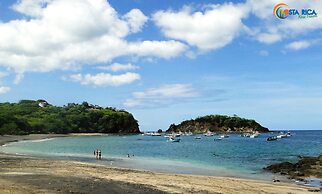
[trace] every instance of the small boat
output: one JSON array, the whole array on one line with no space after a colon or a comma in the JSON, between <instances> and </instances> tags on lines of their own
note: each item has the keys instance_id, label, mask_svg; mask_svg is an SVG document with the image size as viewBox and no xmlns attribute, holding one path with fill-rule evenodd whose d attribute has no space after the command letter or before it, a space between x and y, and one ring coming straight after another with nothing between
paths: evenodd
<instances>
[{"instance_id":1,"label":"small boat","mask_svg":"<svg viewBox=\"0 0 322 194\"><path fill-rule=\"evenodd\" d=\"M228 138L230 136L228 135L221 135L220 138Z\"/></svg>"},{"instance_id":2,"label":"small boat","mask_svg":"<svg viewBox=\"0 0 322 194\"><path fill-rule=\"evenodd\" d=\"M150 135L152 136L161 136L161 134L156 132L155 132Z\"/></svg>"},{"instance_id":3,"label":"small boat","mask_svg":"<svg viewBox=\"0 0 322 194\"><path fill-rule=\"evenodd\" d=\"M204 136L209 137L214 136L214 133L213 133L209 131L208 132L204 134Z\"/></svg>"},{"instance_id":4,"label":"small boat","mask_svg":"<svg viewBox=\"0 0 322 194\"><path fill-rule=\"evenodd\" d=\"M290 132L287 132L286 137L291 137L292 136Z\"/></svg>"},{"instance_id":5,"label":"small boat","mask_svg":"<svg viewBox=\"0 0 322 194\"><path fill-rule=\"evenodd\" d=\"M174 142L172 143L176 142L180 142L181 139L179 139L171 138L171 137L166 141L170 142Z\"/></svg>"},{"instance_id":6,"label":"small boat","mask_svg":"<svg viewBox=\"0 0 322 194\"><path fill-rule=\"evenodd\" d=\"M255 133L249 136L251 138L255 138L259 137L260 133Z\"/></svg>"},{"instance_id":7,"label":"small boat","mask_svg":"<svg viewBox=\"0 0 322 194\"><path fill-rule=\"evenodd\" d=\"M181 131L180 133L177 133L167 134L171 137L180 137L181 135Z\"/></svg>"},{"instance_id":8,"label":"small boat","mask_svg":"<svg viewBox=\"0 0 322 194\"><path fill-rule=\"evenodd\" d=\"M219 138L215 138L214 141L219 141L223 139L222 137L217 137Z\"/></svg>"},{"instance_id":9,"label":"small boat","mask_svg":"<svg viewBox=\"0 0 322 194\"><path fill-rule=\"evenodd\" d=\"M195 137L195 139L202 139L200 138L202 137L199 136Z\"/></svg>"},{"instance_id":10,"label":"small boat","mask_svg":"<svg viewBox=\"0 0 322 194\"><path fill-rule=\"evenodd\" d=\"M286 138L288 137L287 134L282 134L275 137L279 138L277 139Z\"/></svg>"},{"instance_id":11,"label":"small boat","mask_svg":"<svg viewBox=\"0 0 322 194\"><path fill-rule=\"evenodd\" d=\"M278 137L276 136L270 136L272 137L268 137L267 140L268 141L274 141L278 139Z\"/></svg>"},{"instance_id":12,"label":"small boat","mask_svg":"<svg viewBox=\"0 0 322 194\"><path fill-rule=\"evenodd\" d=\"M161 136L161 134L156 132L145 132L145 133L141 135L145 136Z\"/></svg>"},{"instance_id":13,"label":"small boat","mask_svg":"<svg viewBox=\"0 0 322 194\"><path fill-rule=\"evenodd\" d=\"M184 135L187 136L192 136L193 134L190 130L189 132L185 132Z\"/></svg>"}]
</instances>

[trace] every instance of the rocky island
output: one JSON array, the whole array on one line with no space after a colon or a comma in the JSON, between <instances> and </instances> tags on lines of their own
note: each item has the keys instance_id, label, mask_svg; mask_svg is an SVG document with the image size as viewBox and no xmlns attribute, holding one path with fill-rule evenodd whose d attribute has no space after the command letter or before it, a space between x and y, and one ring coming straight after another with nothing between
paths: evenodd
<instances>
[{"instance_id":1,"label":"rocky island","mask_svg":"<svg viewBox=\"0 0 322 194\"><path fill-rule=\"evenodd\" d=\"M9 135L22 135L40 133L44 134L51 133L57 134L78 133L140 133L137 120L136 121L132 114L124 110L119 110L109 107L102 107L84 102L82 104L70 103L62 107L52 105L44 100L22 100L17 103L0 103L0 135L8 134Z\"/></svg>"},{"instance_id":2,"label":"rocky island","mask_svg":"<svg viewBox=\"0 0 322 194\"><path fill-rule=\"evenodd\" d=\"M232 116L218 115L207 115L209 116L197 117L199 118L184 121L177 125L172 124L167 131L168 133L175 132L179 132L179 131L183 132L204 133L209 131L214 132L255 132L255 131L262 132L267 132L270 130L262 126L254 120L247 119L238 117L237 115Z\"/></svg>"}]
</instances>

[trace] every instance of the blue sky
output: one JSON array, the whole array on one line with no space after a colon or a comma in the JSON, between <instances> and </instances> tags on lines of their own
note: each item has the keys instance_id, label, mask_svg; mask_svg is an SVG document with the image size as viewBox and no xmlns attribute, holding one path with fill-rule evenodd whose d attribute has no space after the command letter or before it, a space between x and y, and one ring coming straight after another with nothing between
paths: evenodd
<instances>
[{"instance_id":1,"label":"blue sky","mask_svg":"<svg viewBox=\"0 0 322 194\"><path fill-rule=\"evenodd\" d=\"M88 102L104 106L111 106L131 111L139 122L141 130L167 129L171 123L179 123L183 120L209 114L236 114L243 117L252 118L271 129L322 129L322 54L322 17L319 13L322 9L322 4L319 0L299 1L294 5L293 1L284 1L289 7L298 9L307 8L315 9L318 14L316 18L299 19L293 15L283 20L274 17L273 7L281 1L270 0L262 2L252 0L244 1L188 1L184 0L159 2L143 0L128 1L80 0L53 0L17 1L0 1L0 101L16 102L22 99L46 99L50 104L63 105L70 102Z\"/></svg>"}]
</instances>

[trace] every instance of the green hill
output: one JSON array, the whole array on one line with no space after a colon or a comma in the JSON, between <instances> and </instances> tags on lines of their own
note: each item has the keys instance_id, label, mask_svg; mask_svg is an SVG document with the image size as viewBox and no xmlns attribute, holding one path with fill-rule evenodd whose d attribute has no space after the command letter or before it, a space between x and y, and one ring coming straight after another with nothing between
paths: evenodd
<instances>
[{"instance_id":1,"label":"green hill","mask_svg":"<svg viewBox=\"0 0 322 194\"><path fill-rule=\"evenodd\" d=\"M0 103L0 135L7 134L21 134L44 133L60 133L64 134L69 133L140 133L137 120L134 119L133 115L126 111L108 107L104 108L96 105L95 106L85 102L81 104L70 103L67 105L62 107L50 105L46 101L42 100L35 101L31 100L22 100L18 103Z\"/></svg>"},{"instance_id":2,"label":"green hill","mask_svg":"<svg viewBox=\"0 0 322 194\"><path fill-rule=\"evenodd\" d=\"M254 120L247 119L238 117L239 116L231 116L233 117L222 115L207 115L209 116L197 117L199 118L184 121L178 125L172 124L167 131L168 132L188 132L190 131L196 133L203 133L208 131L217 132L252 132L256 131L263 132L269 132L268 128L266 128L262 126Z\"/></svg>"}]
</instances>

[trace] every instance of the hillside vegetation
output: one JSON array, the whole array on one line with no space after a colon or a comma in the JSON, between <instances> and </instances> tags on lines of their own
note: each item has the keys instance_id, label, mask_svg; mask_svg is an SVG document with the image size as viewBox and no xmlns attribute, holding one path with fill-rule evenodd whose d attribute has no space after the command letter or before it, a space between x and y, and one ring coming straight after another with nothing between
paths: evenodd
<instances>
[{"instance_id":1,"label":"hillside vegetation","mask_svg":"<svg viewBox=\"0 0 322 194\"><path fill-rule=\"evenodd\" d=\"M262 126L254 120L247 119L236 116L215 115L207 115L209 116L197 117L199 118L184 121L178 125L172 124L167 131L168 132L188 132L190 131L196 133L203 133L208 131L217 132L252 132L256 131L263 132L269 132L268 128L266 128Z\"/></svg>"},{"instance_id":2,"label":"hillside vegetation","mask_svg":"<svg viewBox=\"0 0 322 194\"><path fill-rule=\"evenodd\" d=\"M50 105L46 101L42 100L35 101L31 100L22 100L18 103L0 103L0 135L7 134L16 134L49 133L58 133L62 134L69 133L140 133L138 123L131 114L123 110L117 110L114 108L104 108L97 106L91 105L86 102L80 104L70 103L67 105L62 107Z\"/></svg>"}]
</instances>

